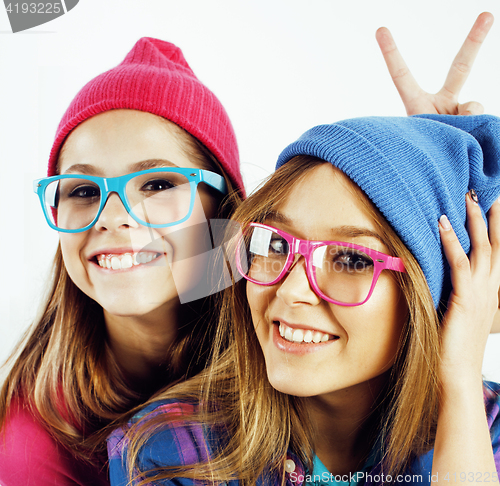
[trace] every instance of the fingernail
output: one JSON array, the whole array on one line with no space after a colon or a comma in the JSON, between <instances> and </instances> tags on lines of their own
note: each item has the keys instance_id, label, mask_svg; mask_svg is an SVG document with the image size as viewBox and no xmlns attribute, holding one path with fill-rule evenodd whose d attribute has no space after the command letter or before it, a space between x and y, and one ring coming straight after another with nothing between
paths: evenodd
<instances>
[{"instance_id":1,"label":"fingernail","mask_svg":"<svg viewBox=\"0 0 500 486\"><path fill-rule=\"evenodd\" d=\"M442 215L439 220L439 223L443 229L443 230L448 231L451 229L451 225L446 215Z\"/></svg>"},{"instance_id":2,"label":"fingernail","mask_svg":"<svg viewBox=\"0 0 500 486\"><path fill-rule=\"evenodd\" d=\"M478 198L476 193L474 189L470 189L469 193L468 193L472 201L476 204L478 204Z\"/></svg>"}]
</instances>

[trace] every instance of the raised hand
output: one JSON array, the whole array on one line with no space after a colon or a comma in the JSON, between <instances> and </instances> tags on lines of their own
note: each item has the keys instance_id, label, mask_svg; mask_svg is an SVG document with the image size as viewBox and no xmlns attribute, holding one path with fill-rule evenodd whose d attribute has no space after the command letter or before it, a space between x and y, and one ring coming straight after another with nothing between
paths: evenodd
<instances>
[{"instance_id":1,"label":"raised hand","mask_svg":"<svg viewBox=\"0 0 500 486\"><path fill-rule=\"evenodd\" d=\"M479 50L491 27L494 19L492 14L487 11L479 15L460 50L454 60L442 88L435 94L426 93L418 84L408 68L399 51L389 30L384 27L377 29L376 38L391 76L403 102L408 115L425 114L475 115L483 113L483 106L477 102L470 102L462 104L458 103L458 97L461 90L466 81Z\"/></svg>"},{"instance_id":2,"label":"raised hand","mask_svg":"<svg viewBox=\"0 0 500 486\"><path fill-rule=\"evenodd\" d=\"M479 473L487 472L495 479L496 470L488 424L484 406L481 370L485 347L494 314L498 304L498 290L500 283L500 203L495 202L488 213L489 229L487 229L478 205L467 194L467 227L471 242L471 250L468 259L449 223L443 216L440 221L440 232L445 254L450 266L453 288L441 326L441 358L438 373L440 388L440 401L432 471L439 479L437 483L448 484L447 477L466 477L465 484L473 484ZM474 472L471 479L468 472Z\"/></svg>"},{"instance_id":3,"label":"raised hand","mask_svg":"<svg viewBox=\"0 0 500 486\"><path fill-rule=\"evenodd\" d=\"M491 333L500 333L500 308L495 315L493 322L492 328L491 329ZM500 289L499 291L499 306L500 304Z\"/></svg>"},{"instance_id":4,"label":"raised hand","mask_svg":"<svg viewBox=\"0 0 500 486\"><path fill-rule=\"evenodd\" d=\"M487 229L479 207L468 194L466 198L467 214L467 227L471 241L471 250L468 258L451 228L447 230L440 224L441 241L450 267L453 290L449 299L447 311L442 322L442 364L441 377L444 382L452 382L459 376L473 374L480 382L483 357L487 339L490 332L494 314L498 305L498 290L500 283L500 203L494 202L488 214L489 228Z\"/></svg>"}]
</instances>

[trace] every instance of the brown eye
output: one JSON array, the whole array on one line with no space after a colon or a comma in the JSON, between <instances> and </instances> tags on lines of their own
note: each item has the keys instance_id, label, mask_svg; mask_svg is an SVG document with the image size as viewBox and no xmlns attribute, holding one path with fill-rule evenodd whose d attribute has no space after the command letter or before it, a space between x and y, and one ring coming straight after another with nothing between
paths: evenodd
<instances>
[{"instance_id":1,"label":"brown eye","mask_svg":"<svg viewBox=\"0 0 500 486\"><path fill-rule=\"evenodd\" d=\"M141 191L150 192L158 192L162 191L176 187L173 183L167 180L163 179L157 179L146 182L141 188Z\"/></svg>"},{"instance_id":2,"label":"brown eye","mask_svg":"<svg viewBox=\"0 0 500 486\"><path fill-rule=\"evenodd\" d=\"M275 254L288 254L288 243L285 239L281 238L273 238L270 242L269 247L271 251Z\"/></svg>"},{"instance_id":3,"label":"brown eye","mask_svg":"<svg viewBox=\"0 0 500 486\"><path fill-rule=\"evenodd\" d=\"M372 273L374 264L372 259L366 253L350 248L330 248L328 254L328 259L333 268L338 272L343 272L345 271L349 273L355 272L359 273L368 271Z\"/></svg>"},{"instance_id":4,"label":"brown eye","mask_svg":"<svg viewBox=\"0 0 500 486\"><path fill-rule=\"evenodd\" d=\"M68 197L73 198L91 198L100 197L100 192L99 188L91 185L83 185L77 187L72 190Z\"/></svg>"}]
</instances>

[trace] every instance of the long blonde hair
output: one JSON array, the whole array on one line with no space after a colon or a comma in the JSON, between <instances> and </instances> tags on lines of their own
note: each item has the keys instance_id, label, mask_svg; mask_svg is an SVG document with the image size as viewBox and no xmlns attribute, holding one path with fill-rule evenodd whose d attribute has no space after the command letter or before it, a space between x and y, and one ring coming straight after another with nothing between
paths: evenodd
<instances>
[{"instance_id":1,"label":"long blonde hair","mask_svg":"<svg viewBox=\"0 0 500 486\"><path fill-rule=\"evenodd\" d=\"M290 449L311 469L313 452L313 433L304 399L279 393L269 384L263 355L255 333L246 296L246 280L241 280L225 291L217 334L214 344L214 358L206 370L186 383L172 388L159 397L200 402L200 412L186 420L224 428L223 446L214 453L209 463L151 471L140 471L137 463L139 451L155 432L176 418L159 415L140 421L130 429L127 460L130 476L147 485L150 481L179 476L214 482L239 479L243 485L254 485L260 474L280 475L284 484L284 461ZM402 334L399 351L384 391L374 403L373 424L367 440L373 445L380 436L385 474L396 474L410 464L412 459L432 448L437 417L438 387L436 371L439 358L438 317L422 270L391 227L364 194L352 182L352 189L370 211L390 252L402 258L407 270L407 274L396 274L408 307L408 321ZM292 187L323 161L312 157L300 156L293 159L273 174L265 184L239 207L233 217L243 227L252 222L263 222L267 215L285 201Z\"/></svg>"},{"instance_id":2,"label":"long blonde hair","mask_svg":"<svg viewBox=\"0 0 500 486\"><path fill-rule=\"evenodd\" d=\"M143 403L159 390L180 380L195 375L206 366L215 332L216 300L211 297L183 305L180 312L182 325L175 342L165 354L166 366L160 369L151 386L143 390L133 390L119 367L107 342L105 323L101 306L82 292L72 281L65 268L59 245L54 260L46 299L42 305L40 316L32 325L7 362L8 373L0 392L0 431L8 418L11 407L19 399L60 442L84 460L102 462L106 460L105 441L110 423L119 424L126 419L129 411ZM218 195L219 208L217 218L228 218L241 201L240 196L214 156L196 139L179 127L169 122L186 155L197 164L224 176L229 192L223 199Z\"/></svg>"}]
</instances>

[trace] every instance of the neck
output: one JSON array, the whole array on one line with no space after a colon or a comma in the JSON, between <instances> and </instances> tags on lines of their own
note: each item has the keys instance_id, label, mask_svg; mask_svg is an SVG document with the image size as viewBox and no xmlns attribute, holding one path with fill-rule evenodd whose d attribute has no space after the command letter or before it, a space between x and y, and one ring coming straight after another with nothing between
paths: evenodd
<instances>
[{"instance_id":1,"label":"neck","mask_svg":"<svg viewBox=\"0 0 500 486\"><path fill-rule=\"evenodd\" d=\"M337 475L354 473L362 468L370 452L372 445L374 423L377 419L375 408L378 402L377 398L382 391L387 378L385 374L370 381L346 389L327 394L306 399L307 407L313 427L313 442L315 453L323 463L330 473Z\"/></svg>"},{"instance_id":2,"label":"neck","mask_svg":"<svg viewBox=\"0 0 500 486\"><path fill-rule=\"evenodd\" d=\"M155 310L146 315L136 316L120 316L109 314L104 309L104 315L109 345L119 366L133 389L139 391L150 388L164 369L170 348L176 338L179 325L179 311L180 303L175 303Z\"/></svg>"}]
</instances>

